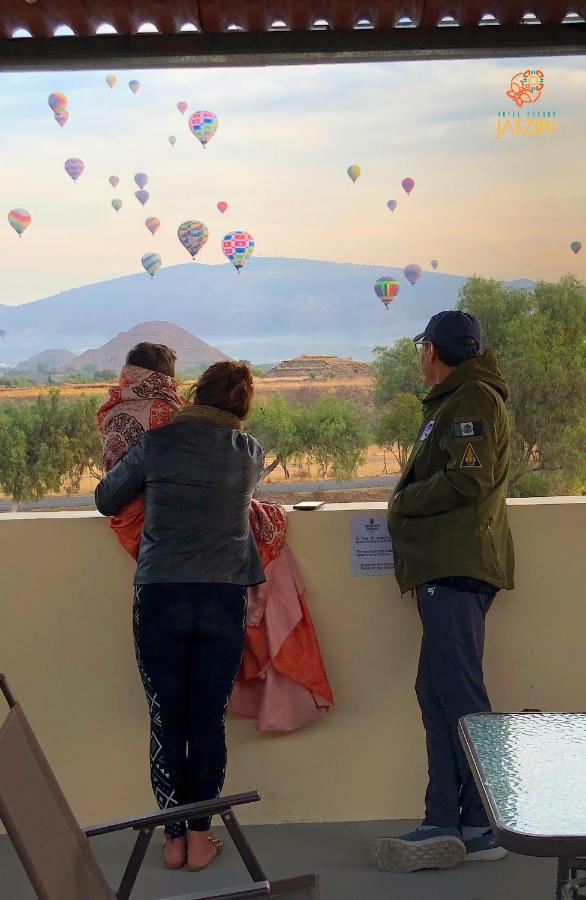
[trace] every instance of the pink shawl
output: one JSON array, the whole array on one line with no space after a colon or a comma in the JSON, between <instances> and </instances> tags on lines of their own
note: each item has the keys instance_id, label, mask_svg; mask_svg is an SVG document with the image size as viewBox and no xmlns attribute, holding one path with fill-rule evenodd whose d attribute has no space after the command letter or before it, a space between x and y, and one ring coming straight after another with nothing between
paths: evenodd
<instances>
[{"instance_id":1,"label":"pink shawl","mask_svg":"<svg viewBox=\"0 0 586 900\"><path fill-rule=\"evenodd\" d=\"M109 389L109 398L98 411L97 416L98 427L104 439L103 456L103 469L107 472L131 449L147 430L169 424L177 410L182 409L183 401L178 393L175 380L171 377L136 366L126 365L121 372L118 385Z\"/></svg>"}]
</instances>

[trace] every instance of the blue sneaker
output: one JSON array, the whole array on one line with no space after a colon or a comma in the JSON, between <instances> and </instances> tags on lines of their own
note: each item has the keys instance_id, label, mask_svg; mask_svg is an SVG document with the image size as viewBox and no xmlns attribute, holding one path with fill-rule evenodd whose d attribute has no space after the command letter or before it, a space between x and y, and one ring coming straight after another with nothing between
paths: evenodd
<instances>
[{"instance_id":1,"label":"blue sneaker","mask_svg":"<svg viewBox=\"0 0 586 900\"><path fill-rule=\"evenodd\" d=\"M484 834L468 839L464 839L464 843L466 850L465 862L484 861L496 861L502 859L507 855L508 851L499 844L496 839L492 830L488 829Z\"/></svg>"},{"instance_id":2,"label":"blue sneaker","mask_svg":"<svg viewBox=\"0 0 586 900\"><path fill-rule=\"evenodd\" d=\"M372 843L369 849L370 857L380 870L395 873L406 873L424 869L448 869L458 867L466 857L466 849L458 829L425 826L421 826L414 831L399 838L379 838Z\"/></svg>"}]
</instances>

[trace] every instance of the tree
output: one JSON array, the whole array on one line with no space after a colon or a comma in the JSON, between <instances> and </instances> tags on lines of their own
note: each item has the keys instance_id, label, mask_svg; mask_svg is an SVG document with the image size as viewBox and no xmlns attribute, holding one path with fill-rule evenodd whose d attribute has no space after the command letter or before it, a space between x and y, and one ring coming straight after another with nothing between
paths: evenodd
<instances>
[{"instance_id":1,"label":"tree","mask_svg":"<svg viewBox=\"0 0 586 900\"><path fill-rule=\"evenodd\" d=\"M24 499L38 499L50 493L66 490L70 493L78 490L82 477L87 470L97 470L101 454L101 441L96 425L97 397L85 397L67 401L60 397L58 391L51 391L48 397L40 396L31 404L7 404L0 409L0 483L3 490L17 502Z\"/></svg>"},{"instance_id":2,"label":"tree","mask_svg":"<svg viewBox=\"0 0 586 900\"><path fill-rule=\"evenodd\" d=\"M322 477L330 477L348 479L355 477L359 465L364 461L371 436L359 410L351 401L326 393L306 409L300 420L301 443L310 457L319 466Z\"/></svg>"},{"instance_id":3,"label":"tree","mask_svg":"<svg viewBox=\"0 0 586 900\"><path fill-rule=\"evenodd\" d=\"M263 377L266 373L266 368L254 364L249 360L245 359L241 359L237 362L242 363L247 365L251 371L254 377Z\"/></svg>"},{"instance_id":4,"label":"tree","mask_svg":"<svg viewBox=\"0 0 586 900\"><path fill-rule=\"evenodd\" d=\"M378 423L376 430L376 443L386 451L390 451L397 461L402 472L409 456L411 448L416 440L421 422L421 403L414 394L403 392L395 394L391 403L390 411L384 414Z\"/></svg>"},{"instance_id":5,"label":"tree","mask_svg":"<svg viewBox=\"0 0 586 900\"><path fill-rule=\"evenodd\" d=\"M510 387L508 407L511 424L512 456L510 491L512 495L525 491L538 481L525 477L531 473L541 473L548 482L568 485L586 481L584 442L586 428L586 285L571 275L565 275L558 284L541 282L528 289L511 288L497 282L476 278L470 279L460 292L458 308L475 314L481 322L484 345L495 347L499 355L499 365Z\"/></svg>"},{"instance_id":6,"label":"tree","mask_svg":"<svg viewBox=\"0 0 586 900\"><path fill-rule=\"evenodd\" d=\"M374 398L376 406L382 406L388 403L399 393L410 393L421 399L426 395L427 391L422 375L417 351L411 338L400 338L390 347L377 346L374 350L376 357L374 364L375 372L375 383Z\"/></svg>"},{"instance_id":7,"label":"tree","mask_svg":"<svg viewBox=\"0 0 586 900\"><path fill-rule=\"evenodd\" d=\"M288 464L293 459L302 455L304 449L301 442L300 423L302 412L300 404L291 404L281 395L276 394L263 403L255 403L253 413L247 428L257 439L263 448L263 467L262 478L266 478L280 464L287 479L289 476ZM272 457L272 462L268 463L268 457Z\"/></svg>"}]
</instances>

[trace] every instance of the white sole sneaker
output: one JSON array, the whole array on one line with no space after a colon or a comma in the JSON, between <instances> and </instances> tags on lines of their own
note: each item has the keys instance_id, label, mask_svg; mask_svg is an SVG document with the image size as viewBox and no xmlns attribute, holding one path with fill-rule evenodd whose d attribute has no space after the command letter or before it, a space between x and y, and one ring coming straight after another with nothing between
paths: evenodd
<instances>
[{"instance_id":1,"label":"white sole sneaker","mask_svg":"<svg viewBox=\"0 0 586 900\"><path fill-rule=\"evenodd\" d=\"M406 841L399 838L380 838L370 845L370 856L380 870L395 873L408 873L423 869L445 869L456 868L464 861L466 854L464 843L456 836L438 836L419 841Z\"/></svg>"},{"instance_id":2,"label":"white sole sneaker","mask_svg":"<svg viewBox=\"0 0 586 900\"><path fill-rule=\"evenodd\" d=\"M498 861L502 859L508 855L508 851L502 846L498 846L490 849L467 853L464 862Z\"/></svg>"}]
</instances>

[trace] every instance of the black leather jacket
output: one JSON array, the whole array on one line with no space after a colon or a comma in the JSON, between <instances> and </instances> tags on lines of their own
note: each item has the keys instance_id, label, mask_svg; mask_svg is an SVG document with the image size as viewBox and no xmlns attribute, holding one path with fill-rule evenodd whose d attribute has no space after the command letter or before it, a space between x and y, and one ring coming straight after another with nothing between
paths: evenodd
<instances>
[{"instance_id":1,"label":"black leather jacket","mask_svg":"<svg viewBox=\"0 0 586 900\"><path fill-rule=\"evenodd\" d=\"M104 516L117 515L136 495L145 494L145 524L139 552L135 584L208 582L252 585L265 582L264 573L248 518L251 497L262 469L262 450L257 441L249 435L227 427L218 427L191 420L179 420L168 426L148 431L129 452L98 484L95 494L96 506Z\"/></svg>"}]
</instances>

